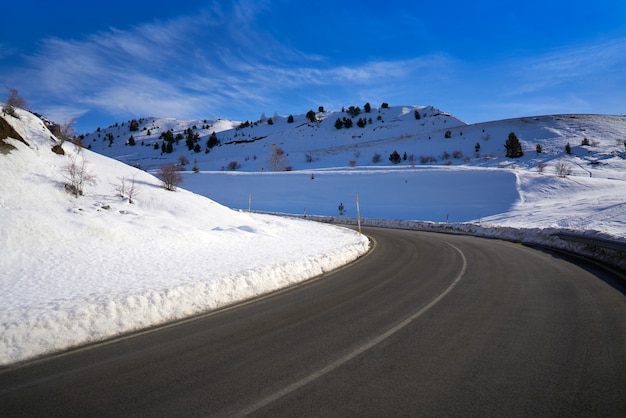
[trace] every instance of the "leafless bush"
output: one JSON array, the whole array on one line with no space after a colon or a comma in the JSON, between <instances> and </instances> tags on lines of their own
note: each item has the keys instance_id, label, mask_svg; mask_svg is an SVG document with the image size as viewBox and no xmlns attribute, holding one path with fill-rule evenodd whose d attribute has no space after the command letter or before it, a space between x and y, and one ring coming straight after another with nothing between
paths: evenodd
<instances>
[{"instance_id":1,"label":"leafless bush","mask_svg":"<svg viewBox=\"0 0 626 418\"><path fill-rule=\"evenodd\" d=\"M572 171L571 167L566 163L560 161L555 164L555 171L557 176L560 177L564 177L570 175Z\"/></svg>"},{"instance_id":2,"label":"leafless bush","mask_svg":"<svg viewBox=\"0 0 626 418\"><path fill-rule=\"evenodd\" d=\"M241 164L234 160L229 163L227 167L228 169L229 170L236 170L240 168L241 168Z\"/></svg>"},{"instance_id":3,"label":"leafless bush","mask_svg":"<svg viewBox=\"0 0 626 418\"><path fill-rule=\"evenodd\" d=\"M375 163L379 163L381 159L381 155L379 153L375 153L372 159L372 162Z\"/></svg>"},{"instance_id":4,"label":"leafless bush","mask_svg":"<svg viewBox=\"0 0 626 418\"><path fill-rule=\"evenodd\" d=\"M282 148L279 147L272 143L271 149L271 153L269 159L270 166L271 166L273 171L286 171L286 168L289 166L287 158Z\"/></svg>"},{"instance_id":5,"label":"leafless bush","mask_svg":"<svg viewBox=\"0 0 626 418\"><path fill-rule=\"evenodd\" d=\"M19 93L17 89L8 87L7 90L9 91L9 95L7 99L6 103L12 106L26 110L28 110L28 105L26 101Z\"/></svg>"},{"instance_id":6,"label":"leafless bush","mask_svg":"<svg viewBox=\"0 0 626 418\"><path fill-rule=\"evenodd\" d=\"M183 179L182 175L178 171L178 164L171 164L161 165L157 173L157 177L161 180L165 189L171 191L175 191L177 187L182 183Z\"/></svg>"},{"instance_id":7,"label":"leafless bush","mask_svg":"<svg viewBox=\"0 0 626 418\"><path fill-rule=\"evenodd\" d=\"M544 172L547 165L548 164L546 164L542 162L537 165L537 170L539 173L543 173Z\"/></svg>"},{"instance_id":8,"label":"leafless bush","mask_svg":"<svg viewBox=\"0 0 626 418\"><path fill-rule=\"evenodd\" d=\"M17 89L13 88L7 87L8 92L9 90L9 95L3 108L3 112L12 116L19 119L19 116L15 113L15 108L20 108L28 111L28 105L26 101L19 93Z\"/></svg>"},{"instance_id":9,"label":"leafless bush","mask_svg":"<svg viewBox=\"0 0 626 418\"><path fill-rule=\"evenodd\" d=\"M437 158L432 155L425 156L423 155L419 157L419 160L422 165L423 164L433 163L437 161Z\"/></svg>"},{"instance_id":10,"label":"leafless bush","mask_svg":"<svg viewBox=\"0 0 626 418\"><path fill-rule=\"evenodd\" d=\"M82 157L80 162L77 161L78 157L78 153L74 153L72 157L70 157L70 161L64 168L64 173L68 183L65 184L65 188L68 192L76 197L83 195L83 189L85 184L91 184L95 183L95 177L87 168L86 159Z\"/></svg>"},{"instance_id":11,"label":"leafless bush","mask_svg":"<svg viewBox=\"0 0 626 418\"><path fill-rule=\"evenodd\" d=\"M120 184L116 186L117 193L118 191L120 197L125 198L123 197L128 197L129 203L131 204L135 203L133 199L139 194L140 189L137 183L136 184L135 176L133 176L129 186L126 184L126 180L124 177L120 178Z\"/></svg>"},{"instance_id":12,"label":"leafless bush","mask_svg":"<svg viewBox=\"0 0 626 418\"><path fill-rule=\"evenodd\" d=\"M61 124L56 124L52 125L51 130L56 137L62 145L65 141L69 141L82 148L82 139L78 138L74 127L76 120L74 117L73 119L67 120Z\"/></svg>"},{"instance_id":13,"label":"leafless bush","mask_svg":"<svg viewBox=\"0 0 626 418\"><path fill-rule=\"evenodd\" d=\"M356 167L357 163L356 160L350 160L349 162L349 166L352 167Z\"/></svg>"}]
</instances>

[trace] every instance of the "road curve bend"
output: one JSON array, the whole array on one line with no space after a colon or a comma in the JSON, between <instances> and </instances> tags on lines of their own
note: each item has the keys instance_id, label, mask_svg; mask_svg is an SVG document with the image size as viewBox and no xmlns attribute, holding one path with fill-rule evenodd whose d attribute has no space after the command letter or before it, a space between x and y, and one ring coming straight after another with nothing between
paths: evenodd
<instances>
[{"instance_id":1,"label":"road curve bend","mask_svg":"<svg viewBox=\"0 0 626 418\"><path fill-rule=\"evenodd\" d=\"M626 416L626 300L624 290L603 272L576 265L556 255L497 240L409 231L365 228L375 244L374 250L356 263L289 291L177 324L0 371L0 416L8 416L275 416L491 416L565 415Z\"/></svg>"}]
</instances>

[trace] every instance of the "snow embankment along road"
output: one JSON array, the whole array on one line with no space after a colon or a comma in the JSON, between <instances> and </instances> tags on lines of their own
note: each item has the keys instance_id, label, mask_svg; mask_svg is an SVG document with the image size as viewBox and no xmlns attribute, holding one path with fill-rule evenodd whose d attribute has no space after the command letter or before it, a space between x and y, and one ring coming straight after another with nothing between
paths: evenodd
<instances>
[{"instance_id":1,"label":"snow embankment along road","mask_svg":"<svg viewBox=\"0 0 626 418\"><path fill-rule=\"evenodd\" d=\"M215 309L303 281L343 265L357 258L369 249L369 239L352 230L305 221L237 212L199 195L180 189L175 194L162 188L159 180L147 173L67 143L63 145L66 156L50 152L55 139L37 117L18 110L20 119L11 119L17 132L29 142L29 146L17 140L6 139L15 149L0 157L0 172L4 173L0 187L0 301L0 365L7 364ZM68 165L74 160L85 168L94 181L85 185L85 194L75 198L65 191ZM135 184L134 204L129 203L128 188Z\"/></svg>"}]
</instances>

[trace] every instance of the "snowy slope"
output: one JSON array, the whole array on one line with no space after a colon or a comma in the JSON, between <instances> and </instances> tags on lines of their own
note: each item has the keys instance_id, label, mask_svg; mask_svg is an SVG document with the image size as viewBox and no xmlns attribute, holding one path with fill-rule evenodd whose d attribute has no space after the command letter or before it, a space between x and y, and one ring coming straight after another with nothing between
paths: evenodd
<instances>
[{"instance_id":1,"label":"snowy slope","mask_svg":"<svg viewBox=\"0 0 626 418\"><path fill-rule=\"evenodd\" d=\"M139 131L131 132L127 121L85 136L84 143L95 151L122 161L150 170L168 161L178 162L183 155L190 163L184 168L190 171L195 160L200 171L227 170L233 160L241 166L236 170L256 172L272 170L268 161L273 144L282 148L293 170L302 170L335 167L377 167L391 164L388 157L395 150L408 156L398 166L442 166L457 165L487 167L519 166L534 170L541 162L550 166L557 160L565 158L572 166L574 175L596 173L603 177L603 168L621 171L624 167L626 132L626 117L599 115L559 115L519 118L468 125L457 118L431 106L394 106L387 108L373 108L368 114L363 111L353 118L346 112L330 111L316 113L317 122L310 122L304 114L293 116L294 122L289 124L286 117L276 117L273 124L257 122L241 127L239 122L227 121L194 121L153 118L141 119ZM198 135L199 152L189 151L183 139L174 144L172 154L161 153L162 140L158 137L168 129L184 137L189 127ZM525 155L518 159L506 159L504 144L510 132L515 132L522 143ZM335 127L335 120L347 118L355 121L350 129ZM213 131L221 144L207 151L206 143ZM355 125L360 118L371 120L362 129ZM572 155L567 155L564 150L567 143L571 145ZM132 134L137 145L128 146L128 140ZM382 157L378 163L373 162L375 153ZM537 155L536 146L542 146L543 152ZM115 140L111 143L105 137L110 134ZM580 145L586 137L589 146ZM414 117L416 110L420 115L420 120Z\"/></svg>"},{"instance_id":2,"label":"snowy slope","mask_svg":"<svg viewBox=\"0 0 626 418\"><path fill-rule=\"evenodd\" d=\"M57 141L41 121L32 114L18 110L19 120L10 116L4 117L28 144L12 139L4 139L15 148L0 157L0 230L0 364L6 364L52 351L213 309L307 279L351 261L368 249L367 239L350 230L307 222L236 212L206 198L182 189L172 193L162 188L158 179L148 173L68 143L63 144L66 155L57 155L50 150ZM94 183L85 185L83 196L73 197L63 187L68 181L67 167L74 157L79 165L83 162ZM131 205L127 193L133 183L136 188ZM121 194L122 178L126 194Z\"/></svg>"},{"instance_id":3,"label":"snowy slope","mask_svg":"<svg viewBox=\"0 0 626 418\"><path fill-rule=\"evenodd\" d=\"M293 115L293 124L285 116L246 124L228 121L177 121L149 118L142 121L136 146L125 145L129 122L101 130L101 137L112 132L119 136L110 146L95 133L85 136L85 144L91 144L94 150L146 169L154 169L165 162L178 162L183 155L190 163L179 168L186 171L185 184L189 189L234 208L247 208L251 199L253 209L297 214L336 215L338 204L343 203L349 216L356 216L355 194L360 193L363 216L373 218L460 222L470 221L517 227L568 228L576 231L597 230L616 237L626 237L626 191L623 186L626 179L626 116L594 115L555 115L517 118L469 125L447 113L431 106L394 106L387 108L373 108L352 118L346 111L315 112L316 122L308 120L306 114ZM182 139L169 155L153 148L164 126L181 134L195 125L198 129L200 152L189 151ZM271 172L270 156L273 145L281 147L293 172L280 174ZM510 132L514 132L522 144L524 155L517 159L506 158L504 144ZM214 131L221 143L206 153L206 140ZM335 127L336 119L351 118L354 122L350 129ZM394 150L404 157L398 164L392 164L388 158ZM564 177L556 176L556 168L561 163L570 173ZM367 124L360 129L355 122L367 117ZM191 175L194 161L199 172ZM571 154L566 153L566 144L570 144ZM380 155L380 162L374 162L374 155Z\"/></svg>"}]
</instances>

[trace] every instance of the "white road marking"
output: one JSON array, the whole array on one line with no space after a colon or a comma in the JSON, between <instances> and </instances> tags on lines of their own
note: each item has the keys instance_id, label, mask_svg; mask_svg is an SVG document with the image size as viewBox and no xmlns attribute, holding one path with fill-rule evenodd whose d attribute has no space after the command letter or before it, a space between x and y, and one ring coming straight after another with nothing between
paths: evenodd
<instances>
[{"instance_id":1,"label":"white road marking","mask_svg":"<svg viewBox=\"0 0 626 418\"><path fill-rule=\"evenodd\" d=\"M239 412L237 416L246 416L251 414L277 400L302 387L339 367L390 337L402 329L425 313L439 302L458 284L465 274L467 266L467 261L462 251L454 245L446 243L459 253L462 259L462 268L455 279L444 291L425 306L398 324L377 337L371 340L323 368L298 381L291 384L267 397L264 398Z\"/></svg>"}]
</instances>

